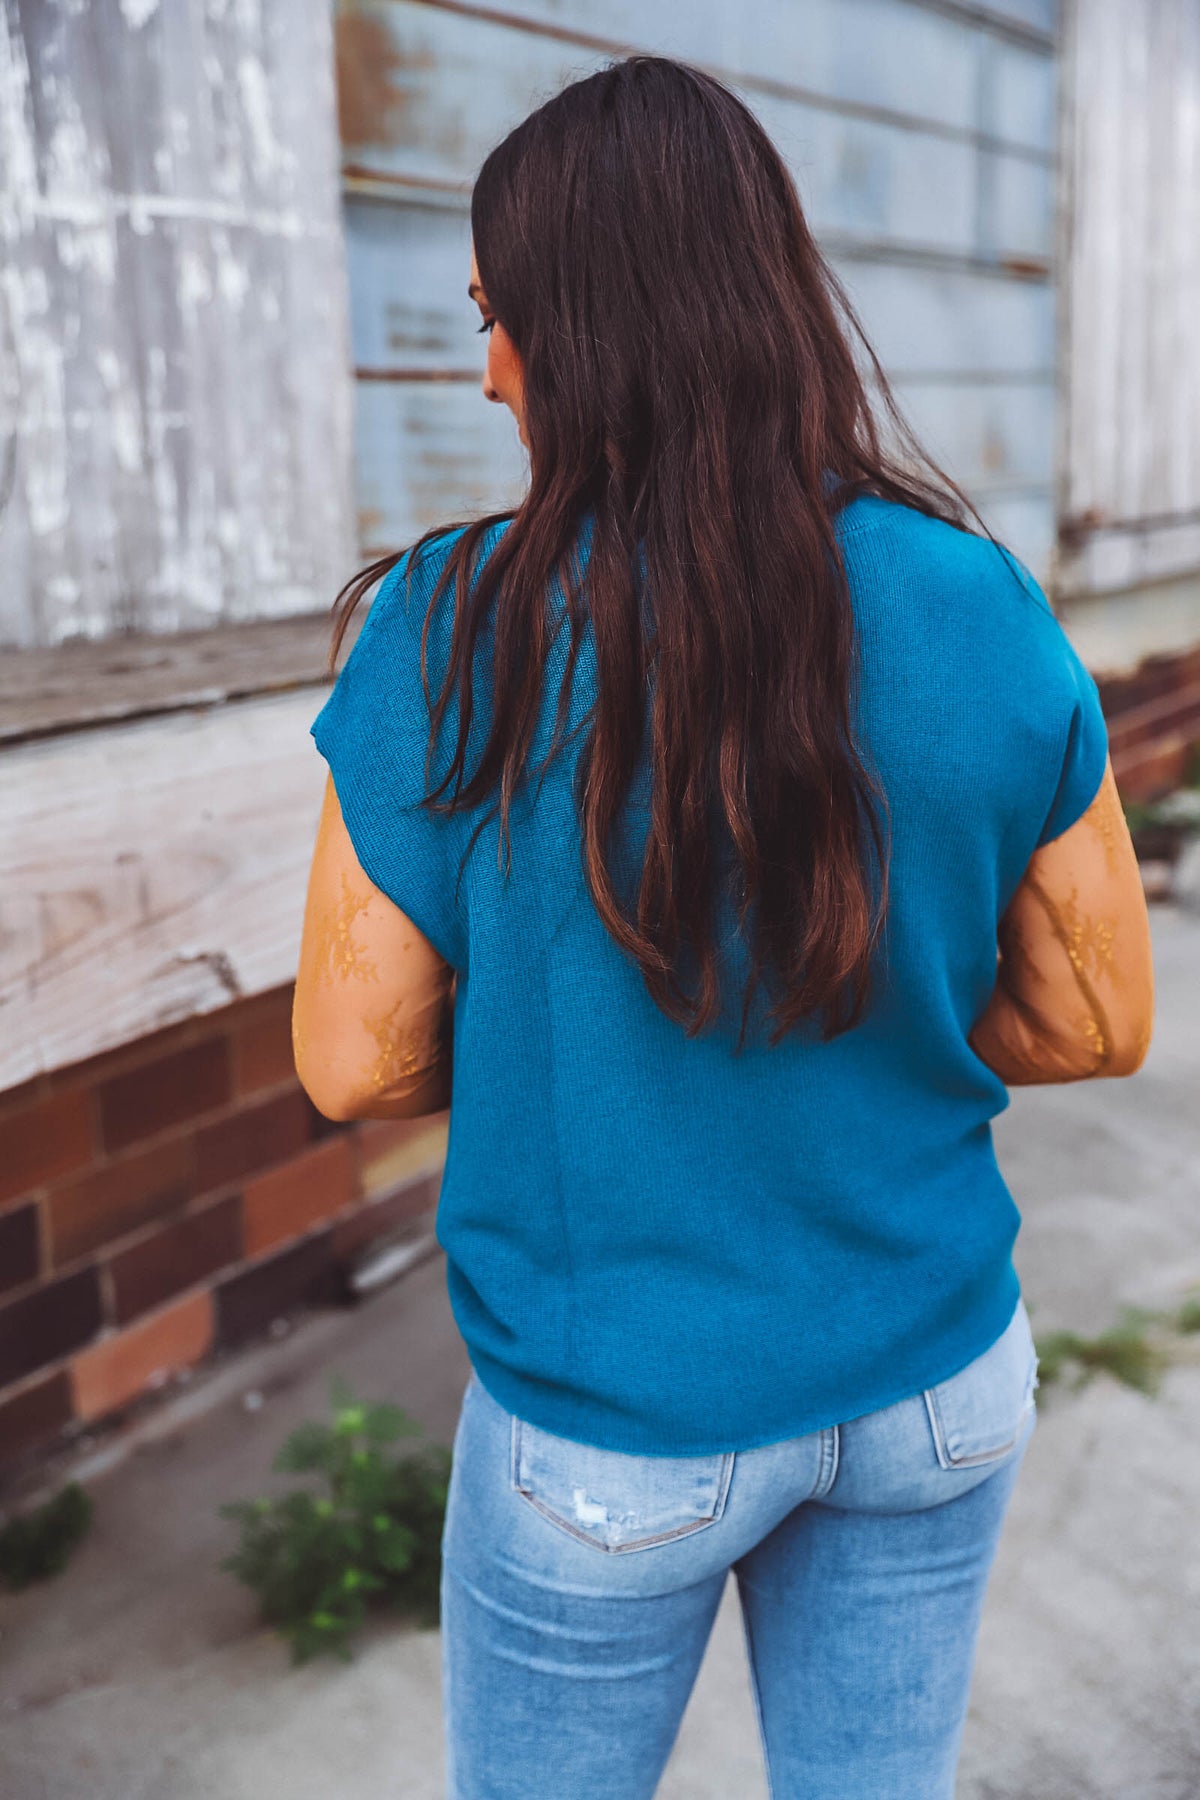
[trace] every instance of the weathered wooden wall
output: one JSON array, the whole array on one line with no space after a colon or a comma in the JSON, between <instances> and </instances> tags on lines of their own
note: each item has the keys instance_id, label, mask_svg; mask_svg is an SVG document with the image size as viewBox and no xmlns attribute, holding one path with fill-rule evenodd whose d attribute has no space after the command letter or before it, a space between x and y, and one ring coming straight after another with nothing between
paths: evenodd
<instances>
[{"instance_id":1,"label":"weathered wooden wall","mask_svg":"<svg viewBox=\"0 0 1200 1800\"><path fill-rule=\"evenodd\" d=\"M443 0L345 0L338 10L338 57L357 395L360 530L364 548L381 550L404 542L430 523L519 492L523 465L512 423L480 398L477 317L466 297L469 187L483 155L540 97L630 48L682 56L728 79L756 111L790 161L812 223L847 285L909 417L934 454L968 487L993 528L1038 569L1047 564L1054 528L1055 305L1053 283L1056 122L1056 9L1052 0L980 5L902 0L673 0L506 0L496 6Z\"/></svg>"},{"instance_id":2,"label":"weathered wooden wall","mask_svg":"<svg viewBox=\"0 0 1200 1800\"><path fill-rule=\"evenodd\" d=\"M330 9L326 0L89 0L0 0L0 472L6 477L0 546L0 643L33 646L134 631L158 633L327 608L353 557L351 404Z\"/></svg>"},{"instance_id":3,"label":"weathered wooden wall","mask_svg":"<svg viewBox=\"0 0 1200 1800\"><path fill-rule=\"evenodd\" d=\"M1200 7L1194 0L1073 0L1065 54L1066 160L1070 172L1067 394L1062 464L1062 549L1059 584L1082 622L1087 599L1131 589L1142 618L1161 612L1161 625L1144 648L1167 648L1163 630L1180 644L1200 641ZM1162 604L1138 591L1164 583Z\"/></svg>"}]
</instances>

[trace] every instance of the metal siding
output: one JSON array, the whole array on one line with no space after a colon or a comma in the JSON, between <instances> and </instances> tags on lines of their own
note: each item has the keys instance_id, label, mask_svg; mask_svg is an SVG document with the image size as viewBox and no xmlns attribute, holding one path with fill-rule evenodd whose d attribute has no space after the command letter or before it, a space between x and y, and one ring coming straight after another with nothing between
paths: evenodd
<instances>
[{"instance_id":1,"label":"metal siding","mask_svg":"<svg viewBox=\"0 0 1200 1800\"><path fill-rule=\"evenodd\" d=\"M1069 42L1070 158L1073 200L1061 563L1061 589L1075 598L1200 570L1200 263L1200 10L1193 0L1129 0L1119 9L1098 0L1078 0Z\"/></svg>"},{"instance_id":2,"label":"metal siding","mask_svg":"<svg viewBox=\"0 0 1200 1800\"><path fill-rule=\"evenodd\" d=\"M765 0L733 9L723 0L646 7L631 0L518 0L515 6L456 8L407 0L361 0L338 17L347 223L357 370L359 499L363 549L385 549L435 522L517 497L522 464L515 433L506 434L477 390L484 359L466 292L469 187L482 157L539 100L628 47L659 51L712 68L743 94L789 162L805 206L915 424L990 520L1015 520L1013 547L1042 569L1052 533L1054 356L1055 71L1052 8L940 8L899 0Z\"/></svg>"}]
</instances>

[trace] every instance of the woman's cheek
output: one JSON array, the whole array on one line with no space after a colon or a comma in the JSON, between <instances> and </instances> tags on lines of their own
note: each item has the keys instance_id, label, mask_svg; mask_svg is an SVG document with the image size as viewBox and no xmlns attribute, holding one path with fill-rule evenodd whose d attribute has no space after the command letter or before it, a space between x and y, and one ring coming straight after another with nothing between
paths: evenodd
<instances>
[{"instance_id":1,"label":"woman's cheek","mask_svg":"<svg viewBox=\"0 0 1200 1800\"><path fill-rule=\"evenodd\" d=\"M505 402L511 405L517 396L516 358L510 342L498 326L493 332L489 343L488 366L488 377L493 387Z\"/></svg>"}]
</instances>

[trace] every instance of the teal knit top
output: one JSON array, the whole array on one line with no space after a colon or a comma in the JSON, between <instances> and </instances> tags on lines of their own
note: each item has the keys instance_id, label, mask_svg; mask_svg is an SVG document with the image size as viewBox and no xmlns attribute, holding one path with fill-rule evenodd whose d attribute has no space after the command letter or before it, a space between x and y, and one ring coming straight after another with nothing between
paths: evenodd
<instances>
[{"instance_id":1,"label":"teal knit top","mask_svg":"<svg viewBox=\"0 0 1200 1800\"><path fill-rule=\"evenodd\" d=\"M827 1043L804 1029L771 1048L760 1030L735 1054L741 999L736 930L720 939L731 959L729 1022L692 1040L649 999L638 967L604 930L586 887L572 778L596 676L589 631L572 682L564 751L512 803L510 867L501 868L492 805L440 819L421 809L430 718L419 671L421 624L454 533L437 539L412 566L411 552L386 578L311 732L332 773L346 826L364 871L457 970L449 1140L436 1220L453 1313L481 1384L507 1409L547 1430L611 1450L654 1455L710 1454L784 1440L884 1407L954 1374L1000 1336L1020 1296L1012 1252L1021 1217L995 1159L989 1121L1008 1105L1008 1089L967 1044L996 980L997 925L1034 849L1071 826L1099 791L1109 747L1097 690L1035 580L1013 554L906 506L869 496L852 499L836 516L862 649L856 732L887 793L891 823L891 899L872 1003L861 1024ZM550 656L532 762L548 751L569 636L564 622ZM473 771L491 713L487 629L480 633L467 772ZM436 607L427 644L431 695L440 690L453 614L453 585ZM444 773L456 732L456 702L448 708L429 786ZM645 819L648 781L631 794L627 820Z\"/></svg>"}]
</instances>

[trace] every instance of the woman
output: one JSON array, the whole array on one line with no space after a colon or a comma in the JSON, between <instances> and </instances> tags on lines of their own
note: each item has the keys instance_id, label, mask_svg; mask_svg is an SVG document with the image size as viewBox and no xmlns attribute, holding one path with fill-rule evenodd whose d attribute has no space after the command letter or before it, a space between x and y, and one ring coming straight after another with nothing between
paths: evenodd
<instances>
[{"instance_id":1,"label":"woman","mask_svg":"<svg viewBox=\"0 0 1200 1800\"><path fill-rule=\"evenodd\" d=\"M436 532L348 584L333 656L355 603L385 578L312 735L329 766L295 1001L296 1065L313 1100L331 1118L410 1116L452 1105L437 1225L454 1313L470 1353L443 1544L444 1697L450 1794L460 1800L630 1800L655 1793L730 1569L737 1582L773 1800L928 1800L952 1794L982 1598L1001 1523L1035 1420L1036 1354L1011 1255L1020 1217L995 1162L989 1126L1015 1084L1129 1075L1143 1063L1154 1005L1147 916L1095 686L1024 565L967 523L964 496L884 449L844 328L859 325L809 232L785 167L751 114L712 78L665 60L637 57L566 88L489 155L473 191L471 292L489 337L484 393L514 412L531 461L528 493L516 511Z\"/></svg>"}]
</instances>

